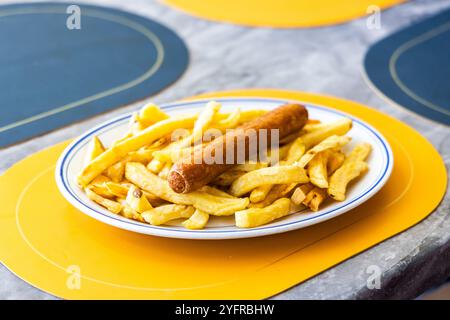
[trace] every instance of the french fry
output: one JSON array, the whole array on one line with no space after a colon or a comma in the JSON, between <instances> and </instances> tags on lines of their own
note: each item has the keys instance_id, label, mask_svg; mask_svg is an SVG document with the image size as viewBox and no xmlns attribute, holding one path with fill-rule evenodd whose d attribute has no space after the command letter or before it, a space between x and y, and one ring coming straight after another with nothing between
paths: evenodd
<instances>
[{"instance_id":1,"label":"french fry","mask_svg":"<svg viewBox=\"0 0 450 320\"><path fill-rule=\"evenodd\" d=\"M108 189L110 193L117 197L126 197L128 193L129 187L119 183L113 182L105 182L105 185L107 189Z\"/></svg>"},{"instance_id":2,"label":"french fry","mask_svg":"<svg viewBox=\"0 0 450 320\"><path fill-rule=\"evenodd\" d=\"M89 163L82 171L77 180L78 184L83 187L87 186L93 179L109 167L123 158L130 152L138 150L138 149L155 141L160 138L169 134L177 128L188 128L193 126L197 116L193 115L188 116L175 117L160 121L149 127L141 131L137 134L114 145L101 154Z\"/></svg>"},{"instance_id":3,"label":"french fry","mask_svg":"<svg viewBox=\"0 0 450 320\"><path fill-rule=\"evenodd\" d=\"M164 224L172 220L183 218L190 218L193 214L195 210L192 206L185 205L171 204L160 206L144 212L141 214L143 219L147 222L151 224L156 226Z\"/></svg>"},{"instance_id":4,"label":"french fry","mask_svg":"<svg viewBox=\"0 0 450 320\"><path fill-rule=\"evenodd\" d=\"M171 162L167 162L163 168L158 174L158 176L164 179L167 179L167 177L171 168L173 164Z\"/></svg>"},{"instance_id":5,"label":"french fry","mask_svg":"<svg viewBox=\"0 0 450 320\"><path fill-rule=\"evenodd\" d=\"M233 182L230 188L230 193L235 196L241 196L262 185L273 184L302 183L308 182L309 180L304 169L294 165L288 166L277 166L264 168L246 173Z\"/></svg>"},{"instance_id":6,"label":"french fry","mask_svg":"<svg viewBox=\"0 0 450 320\"><path fill-rule=\"evenodd\" d=\"M251 162L250 161L234 166L233 169L235 171L241 171L248 172L263 168L268 167L269 163L267 162L259 162L261 161L255 162Z\"/></svg>"},{"instance_id":7,"label":"french fry","mask_svg":"<svg viewBox=\"0 0 450 320\"><path fill-rule=\"evenodd\" d=\"M323 151L316 154L314 158L309 162L307 170L311 183L316 186L320 188L328 188L328 182L327 163L329 155L327 151Z\"/></svg>"},{"instance_id":8,"label":"french fry","mask_svg":"<svg viewBox=\"0 0 450 320\"><path fill-rule=\"evenodd\" d=\"M213 120L215 115L221 109L221 105L213 100L206 105L205 109L201 112L196 121L191 135L179 141L175 144L173 144L172 148L177 149L182 149L186 147L190 147L192 143L194 143L202 139L205 131L209 126Z\"/></svg>"},{"instance_id":9,"label":"french fry","mask_svg":"<svg viewBox=\"0 0 450 320\"><path fill-rule=\"evenodd\" d=\"M86 154L85 159L85 166L98 156L105 151L105 149L102 143L98 137L94 136L89 143Z\"/></svg>"},{"instance_id":10,"label":"french fry","mask_svg":"<svg viewBox=\"0 0 450 320\"><path fill-rule=\"evenodd\" d=\"M328 123L322 130L315 131L301 135L302 140L306 147L308 149L315 145L319 143L323 140L333 135L338 135L338 136L346 134L352 127L352 123L351 119L344 118L336 121L332 123Z\"/></svg>"},{"instance_id":11,"label":"french fry","mask_svg":"<svg viewBox=\"0 0 450 320\"><path fill-rule=\"evenodd\" d=\"M266 224L276 219L280 218L289 214L290 208L290 200L287 198L282 198L277 200L272 204L264 208L252 208L235 212L235 218L236 226L242 228L247 228L256 227L261 225Z\"/></svg>"},{"instance_id":12,"label":"french fry","mask_svg":"<svg viewBox=\"0 0 450 320\"><path fill-rule=\"evenodd\" d=\"M209 214L200 210L197 209L191 217L183 222L182 224L185 228L194 230L197 229L203 229L206 225L209 219Z\"/></svg>"},{"instance_id":13,"label":"french fry","mask_svg":"<svg viewBox=\"0 0 450 320\"><path fill-rule=\"evenodd\" d=\"M213 183L220 186L227 187L225 186L230 186L236 179L240 177L246 173L245 171L240 171L232 169L227 171L226 171L214 180Z\"/></svg>"},{"instance_id":14,"label":"french fry","mask_svg":"<svg viewBox=\"0 0 450 320\"><path fill-rule=\"evenodd\" d=\"M139 112L138 120L141 124L145 128L157 122L168 119L169 117L166 113L161 110L158 106L152 103L150 103L141 108Z\"/></svg>"},{"instance_id":15,"label":"french fry","mask_svg":"<svg viewBox=\"0 0 450 320\"><path fill-rule=\"evenodd\" d=\"M368 170L368 166L366 162L360 161L351 161L343 164L330 178L328 193L334 200L340 201L344 201L346 197L346 192L347 186L350 182L355 179Z\"/></svg>"},{"instance_id":16,"label":"french fry","mask_svg":"<svg viewBox=\"0 0 450 320\"><path fill-rule=\"evenodd\" d=\"M340 148L348 143L352 139L347 136L342 136L332 135L310 149L304 154L298 162L299 167L305 167L308 163L310 161L319 153L329 149Z\"/></svg>"},{"instance_id":17,"label":"french fry","mask_svg":"<svg viewBox=\"0 0 450 320\"><path fill-rule=\"evenodd\" d=\"M89 188L85 188L85 191L88 198L95 202L104 207L113 213L117 214L121 212L122 208L121 204L115 201L110 200L103 197L97 194Z\"/></svg>"},{"instance_id":18,"label":"french fry","mask_svg":"<svg viewBox=\"0 0 450 320\"><path fill-rule=\"evenodd\" d=\"M201 188L198 190L212 195L213 195L226 198L235 198L235 197L226 192L210 186L206 185Z\"/></svg>"},{"instance_id":19,"label":"french fry","mask_svg":"<svg viewBox=\"0 0 450 320\"><path fill-rule=\"evenodd\" d=\"M131 116L129 122L129 135L132 136L137 134L145 128L139 120L139 116L137 112L133 112Z\"/></svg>"},{"instance_id":20,"label":"french fry","mask_svg":"<svg viewBox=\"0 0 450 320\"><path fill-rule=\"evenodd\" d=\"M240 117L239 124L242 124L248 122L261 116L267 113L269 111L265 110L259 110L255 109L257 110L245 110L240 112Z\"/></svg>"},{"instance_id":21,"label":"french fry","mask_svg":"<svg viewBox=\"0 0 450 320\"><path fill-rule=\"evenodd\" d=\"M210 128L217 129L223 131L227 129L231 129L237 127L239 123L241 114L241 112L239 108L237 108L237 109L229 114L227 118L216 120L218 119L214 119L213 123L210 126Z\"/></svg>"},{"instance_id":22,"label":"french fry","mask_svg":"<svg viewBox=\"0 0 450 320\"><path fill-rule=\"evenodd\" d=\"M299 161L304 154L306 149L306 147L301 138L297 138L290 146L287 153L286 157L283 162L286 164L292 164L297 161Z\"/></svg>"},{"instance_id":23,"label":"french fry","mask_svg":"<svg viewBox=\"0 0 450 320\"><path fill-rule=\"evenodd\" d=\"M121 160L106 169L105 174L114 182L118 183L122 181L124 176L125 168L126 161Z\"/></svg>"},{"instance_id":24,"label":"french fry","mask_svg":"<svg viewBox=\"0 0 450 320\"><path fill-rule=\"evenodd\" d=\"M241 210L247 207L249 203L248 198L229 198L221 197L198 191L185 194L178 194L171 189L167 181L160 178L149 171L141 163L127 163L125 177L140 188L149 192L167 201L177 204L188 205L192 205L197 209L204 211L212 215L223 216L232 214L236 211Z\"/></svg>"},{"instance_id":25,"label":"french fry","mask_svg":"<svg viewBox=\"0 0 450 320\"><path fill-rule=\"evenodd\" d=\"M356 145L345 160L344 163L347 163L357 161L364 161L369 155L371 151L372 146L368 143L359 143L361 144Z\"/></svg>"},{"instance_id":26,"label":"french fry","mask_svg":"<svg viewBox=\"0 0 450 320\"><path fill-rule=\"evenodd\" d=\"M122 208L121 215L125 217L126 218L135 220L143 222L145 222L141 214L134 210L127 204L126 200L121 200L120 202L122 206Z\"/></svg>"},{"instance_id":27,"label":"french fry","mask_svg":"<svg viewBox=\"0 0 450 320\"><path fill-rule=\"evenodd\" d=\"M327 168L328 175L332 175L343 163L345 159L345 154L340 151L335 151L331 150L328 155Z\"/></svg>"},{"instance_id":28,"label":"french fry","mask_svg":"<svg viewBox=\"0 0 450 320\"><path fill-rule=\"evenodd\" d=\"M128 194L127 192L126 202L130 208L139 213L152 209L152 207L148 200L143 193L143 192L134 186L131 186L129 189Z\"/></svg>"},{"instance_id":29,"label":"french fry","mask_svg":"<svg viewBox=\"0 0 450 320\"><path fill-rule=\"evenodd\" d=\"M309 191L302 203L310 208L310 209L314 211L318 211L320 205L324 202L327 197L327 194L326 189L321 189L316 187Z\"/></svg>"},{"instance_id":30,"label":"french fry","mask_svg":"<svg viewBox=\"0 0 450 320\"><path fill-rule=\"evenodd\" d=\"M157 174L163 169L165 164L164 162L159 160L155 158L148 163L147 168L152 172L156 174Z\"/></svg>"},{"instance_id":31,"label":"french fry","mask_svg":"<svg viewBox=\"0 0 450 320\"><path fill-rule=\"evenodd\" d=\"M267 196L271 190L273 186L274 185L268 184L267 185L263 185L256 188L252 190L249 197L250 201L250 202L255 203L263 201Z\"/></svg>"},{"instance_id":32,"label":"french fry","mask_svg":"<svg viewBox=\"0 0 450 320\"><path fill-rule=\"evenodd\" d=\"M301 139L298 138L292 142L289 147L286 155L284 160L279 164L284 165L290 165L299 160L304 153L306 148ZM262 186L255 188L251 193L249 198L252 203L257 203L263 201L267 196L272 189L273 185L262 185Z\"/></svg>"},{"instance_id":33,"label":"french fry","mask_svg":"<svg viewBox=\"0 0 450 320\"><path fill-rule=\"evenodd\" d=\"M305 199L307 194L315 187L310 183L306 183L308 184L304 184L296 188L294 192L291 197L291 201L295 204L297 205L301 205Z\"/></svg>"},{"instance_id":34,"label":"french fry","mask_svg":"<svg viewBox=\"0 0 450 320\"><path fill-rule=\"evenodd\" d=\"M265 207L271 204L279 198L288 197L291 192L297 185L297 183L291 183L289 184L282 184L274 185L271 189L267 196L260 202L251 204L250 207L256 208L260 208Z\"/></svg>"}]
</instances>

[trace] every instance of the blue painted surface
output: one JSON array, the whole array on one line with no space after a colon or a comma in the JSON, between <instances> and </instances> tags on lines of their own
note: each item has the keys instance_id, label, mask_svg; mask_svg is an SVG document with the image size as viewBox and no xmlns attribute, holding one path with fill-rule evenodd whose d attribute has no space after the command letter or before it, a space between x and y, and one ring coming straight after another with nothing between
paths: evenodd
<instances>
[{"instance_id":1,"label":"blue painted surface","mask_svg":"<svg viewBox=\"0 0 450 320\"><path fill-rule=\"evenodd\" d=\"M379 91L397 104L423 116L450 126L450 9L400 31L382 40L371 47L367 52L364 63L365 69L369 79Z\"/></svg>"},{"instance_id":2,"label":"blue painted surface","mask_svg":"<svg viewBox=\"0 0 450 320\"><path fill-rule=\"evenodd\" d=\"M186 69L188 62L188 51L182 40L172 31L165 26L143 17L116 10L99 7L80 5L81 13L81 29L68 30L66 21L70 15L65 12L69 4L36 4L0 6L0 147L20 141L152 95L174 82Z\"/></svg>"}]
</instances>

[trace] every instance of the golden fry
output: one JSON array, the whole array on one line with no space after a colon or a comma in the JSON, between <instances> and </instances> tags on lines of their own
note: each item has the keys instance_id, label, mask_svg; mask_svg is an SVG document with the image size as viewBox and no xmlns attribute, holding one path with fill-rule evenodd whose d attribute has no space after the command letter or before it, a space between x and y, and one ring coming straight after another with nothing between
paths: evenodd
<instances>
[{"instance_id":1,"label":"golden fry","mask_svg":"<svg viewBox=\"0 0 450 320\"><path fill-rule=\"evenodd\" d=\"M139 213L152 209L152 207L148 200L143 193L143 192L136 187L132 185L129 189L128 194L127 192L126 202L130 208Z\"/></svg>"},{"instance_id":2,"label":"golden fry","mask_svg":"<svg viewBox=\"0 0 450 320\"><path fill-rule=\"evenodd\" d=\"M306 149L306 147L301 138L297 138L290 146L288 152L284 161L285 164L292 164L297 161L299 161L304 154Z\"/></svg>"},{"instance_id":3,"label":"golden fry","mask_svg":"<svg viewBox=\"0 0 450 320\"><path fill-rule=\"evenodd\" d=\"M164 224L172 220L183 218L190 218L195 210L192 206L173 204L169 204L154 208L143 213L142 214L142 218L147 222L151 224L156 226Z\"/></svg>"},{"instance_id":4,"label":"golden fry","mask_svg":"<svg viewBox=\"0 0 450 320\"><path fill-rule=\"evenodd\" d=\"M260 208L265 207L271 204L276 200L280 198L287 197L291 192L297 185L297 183L293 183L289 184L282 184L274 185L271 189L267 196L260 202L251 204L250 207L256 208Z\"/></svg>"},{"instance_id":5,"label":"golden fry","mask_svg":"<svg viewBox=\"0 0 450 320\"><path fill-rule=\"evenodd\" d=\"M98 156L105 151L105 149L102 143L98 137L94 136L89 143L89 144L87 148L87 152L85 158L85 166Z\"/></svg>"},{"instance_id":6,"label":"golden fry","mask_svg":"<svg viewBox=\"0 0 450 320\"><path fill-rule=\"evenodd\" d=\"M330 178L328 193L334 200L340 201L344 201L346 197L346 193L347 185L354 179L358 177L362 174L368 170L368 166L366 162L360 161L349 161L351 162L344 163Z\"/></svg>"},{"instance_id":7,"label":"golden fry","mask_svg":"<svg viewBox=\"0 0 450 320\"><path fill-rule=\"evenodd\" d=\"M209 219L209 214L197 209L191 217L183 222L182 224L185 228L194 230L197 229L203 229L206 225Z\"/></svg>"},{"instance_id":8,"label":"golden fry","mask_svg":"<svg viewBox=\"0 0 450 320\"><path fill-rule=\"evenodd\" d=\"M166 113L161 110L158 106L152 103L150 103L141 108L139 112L138 120L142 125L145 128L157 122L168 119L169 117Z\"/></svg>"},{"instance_id":9,"label":"golden fry","mask_svg":"<svg viewBox=\"0 0 450 320\"><path fill-rule=\"evenodd\" d=\"M264 208L252 208L236 212L235 215L236 226L242 228L249 228L259 226L270 222L276 219L280 218L289 214L290 208L290 200L287 198L282 198L277 200L272 204Z\"/></svg>"},{"instance_id":10,"label":"golden fry","mask_svg":"<svg viewBox=\"0 0 450 320\"><path fill-rule=\"evenodd\" d=\"M289 166L277 166L265 168L249 172L240 177L233 182L230 188L230 193L235 196L240 196L262 185L273 184L302 183L308 182L309 180L304 169L294 165Z\"/></svg>"},{"instance_id":11,"label":"golden fry","mask_svg":"<svg viewBox=\"0 0 450 320\"><path fill-rule=\"evenodd\" d=\"M350 142L351 138L347 136L342 136L332 135L321 142L306 152L301 158L297 164L301 167L305 167L308 163L310 161L319 153L329 149L340 148Z\"/></svg>"},{"instance_id":12,"label":"golden fry","mask_svg":"<svg viewBox=\"0 0 450 320\"><path fill-rule=\"evenodd\" d=\"M327 170L328 152L324 151L325 152L320 152L309 162L307 171L310 179L310 182L314 185L320 188L328 188L328 175Z\"/></svg>"},{"instance_id":13,"label":"golden fry","mask_svg":"<svg viewBox=\"0 0 450 320\"><path fill-rule=\"evenodd\" d=\"M225 187L231 185L236 179L240 177L246 173L245 171L240 171L232 169L225 172L218 177L213 181L214 184Z\"/></svg>"},{"instance_id":14,"label":"golden fry","mask_svg":"<svg viewBox=\"0 0 450 320\"><path fill-rule=\"evenodd\" d=\"M314 211L318 211L319 210L319 206L324 202L327 197L327 193L325 189L321 189L316 187L309 191L302 203L310 208L310 209Z\"/></svg>"},{"instance_id":15,"label":"golden fry","mask_svg":"<svg viewBox=\"0 0 450 320\"><path fill-rule=\"evenodd\" d=\"M308 184L304 184L296 188L294 192L291 197L291 201L295 204L297 205L301 205L305 199L307 194L315 187L310 183L306 183Z\"/></svg>"},{"instance_id":16,"label":"golden fry","mask_svg":"<svg viewBox=\"0 0 450 320\"><path fill-rule=\"evenodd\" d=\"M306 147L308 149L315 145L319 143L323 140L333 135L338 135L338 136L346 134L352 127L352 123L351 119L344 118L331 123L327 124L324 129L311 132L305 134L301 136L302 140Z\"/></svg>"},{"instance_id":17,"label":"golden fry","mask_svg":"<svg viewBox=\"0 0 450 320\"><path fill-rule=\"evenodd\" d=\"M95 202L104 207L110 211L116 214L120 213L122 209L122 206L118 202L107 199L97 194L89 188L85 188L86 196L87 194L88 198Z\"/></svg>"},{"instance_id":18,"label":"golden fry","mask_svg":"<svg viewBox=\"0 0 450 320\"><path fill-rule=\"evenodd\" d=\"M273 186L274 185L268 184L267 185L263 185L256 188L252 190L249 197L250 201L250 202L255 203L263 201L267 196L271 190Z\"/></svg>"},{"instance_id":19,"label":"golden fry","mask_svg":"<svg viewBox=\"0 0 450 320\"><path fill-rule=\"evenodd\" d=\"M343 163L345 159L345 154L340 151L336 151L330 150L329 154L328 152L327 171L328 175L332 175Z\"/></svg>"}]
</instances>

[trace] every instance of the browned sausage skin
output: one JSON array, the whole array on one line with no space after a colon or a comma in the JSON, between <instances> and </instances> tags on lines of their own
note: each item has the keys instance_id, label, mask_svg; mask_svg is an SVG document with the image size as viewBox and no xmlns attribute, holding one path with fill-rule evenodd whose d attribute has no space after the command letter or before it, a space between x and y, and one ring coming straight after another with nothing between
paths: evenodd
<instances>
[{"instance_id":1,"label":"browned sausage skin","mask_svg":"<svg viewBox=\"0 0 450 320\"><path fill-rule=\"evenodd\" d=\"M250 142L250 137L256 133L257 145L258 150L260 147L260 134L267 134L267 141L271 141L273 130L277 130L280 139L302 129L308 119L308 113L306 109L303 105L291 103L283 105L260 117L250 122L215 139L210 143L203 147L200 152L195 152L187 158L182 159L175 163L170 171L167 179L171 188L178 193L187 193L195 190L207 184L232 166L236 165L238 160L243 158L247 159L255 150L249 150ZM213 163L205 157L217 156L220 160Z\"/></svg>"}]
</instances>

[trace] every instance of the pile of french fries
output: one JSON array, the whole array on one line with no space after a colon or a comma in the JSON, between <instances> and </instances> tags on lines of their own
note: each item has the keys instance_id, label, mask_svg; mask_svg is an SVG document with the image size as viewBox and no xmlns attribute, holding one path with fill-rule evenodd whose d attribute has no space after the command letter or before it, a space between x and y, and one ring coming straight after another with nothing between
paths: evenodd
<instances>
[{"instance_id":1,"label":"pile of french fries","mask_svg":"<svg viewBox=\"0 0 450 320\"><path fill-rule=\"evenodd\" d=\"M278 149L270 152L278 152L278 162L269 157L263 161L248 162L234 166L209 184L196 191L184 194L176 193L170 188L166 178L174 162L190 151L208 129L213 128L223 133L228 129L235 128L266 113L265 110L236 110L230 113L220 113L220 104L213 101L207 104L202 112L194 115L170 117L152 103L132 115L128 132L106 149L97 136L92 138L86 156L86 165L76 180L89 198L113 213L145 223L158 226L177 219L183 219L182 225L189 229L203 229L211 216L235 216L236 227L249 228L263 225L292 213L307 209L317 211L327 199L345 201L347 188L350 182L365 173L369 169L366 160L372 150L369 143L358 144L347 155L341 150L352 140L345 134L352 128L352 120L345 118L329 123L322 123L318 120L309 120L301 131L283 139ZM173 133L179 129L188 129L187 133L172 143Z\"/></svg>"}]
</instances>

